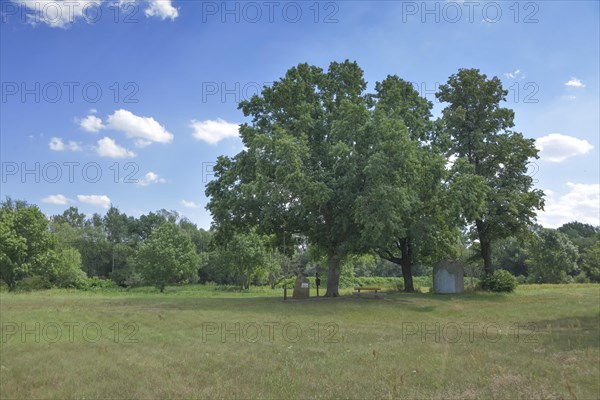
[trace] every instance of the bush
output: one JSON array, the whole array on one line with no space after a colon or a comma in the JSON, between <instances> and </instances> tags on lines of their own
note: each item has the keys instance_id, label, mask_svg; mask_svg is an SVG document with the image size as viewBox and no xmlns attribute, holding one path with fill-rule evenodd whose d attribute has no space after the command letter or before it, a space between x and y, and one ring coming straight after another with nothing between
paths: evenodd
<instances>
[{"instance_id":1,"label":"bush","mask_svg":"<svg viewBox=\"0 0 600 400\"><path fill-rule=\"evenodd\" d=\"M111 289L118 288L117 284L113 281L108 279L102 279L98 277L93 277L85 279L85 285L81 289L88 290L107 289Z\"/></svg>"},{"instance_id":2,"label":"bush","mask_svg":"<svg viewBox=\"0 0 600 400\"><path fill-rule=\"evenodd\" d=\"M517 287L518 283L517 279L509 272L505 270L496 270L492 276L486 276L481 279L481 287L482 289L494 292L512 292Z\"/></svg>"},{"instance_id":3,"label":"bush","mask_svg":"<svg viewBox=\"0 0 600 400\"><path fill-rule=\"evenodd\" d=\"M142 275L139 273L134 271L128 276L124 282L125 286L128 287L139 287L144 285L144 281Z\"/></svg>"},{"instance_id":4,"label":"bush","mask_svg":"<svg viewBox=\"0 0 600 400\"><path fill-rule=\"evenodd\" d=\"M85 287L87 275L85 273L81 268L81 257L79 252L75 249L63 249L58 254L59 264L55 271L55 275L53 280L55 287L66 288L77 288L77 289Z\"/></svg>"},{"instance_id":5,"label":"bush","mask_svg":"<svg viewBox=\"0 0 600 400\"><path fill-rule=\"evenodd\" d=\"M575 281L573 277L569 275L565 275L561 277L560 283L567 284L575 283Z\"/></svg>"},{"instance_id":6,"label":"bush","mask_svg":"<svg viewBox=\"0 0 600 400\"><path fill-rule=\"evenodd\" d=\"M576 275L574 279L576 283L590 283L590 280L586 273L582 271L577 276Z\"/></svg>"},{"instance_id":7,"label":"bush","mask_svg":"<svg viewBox=\"0 0 600 400\"><path fill-rule=\"evenodd\" d=\"M523 275L518 275L516 278L518 283L521 284L525 284L527 281L527 277Z\"/></svg>"},{"instance_id":8,"label":"bush","mask_svg":"<svg viewBox=\"0 0 600 400\"><path fill-rule=\"evenodd\" d=\"M115 282L118 286L123 287L136 287L143 286L144 282L141 274L130 267L125 268L116 270L110 274L111 280Z\"/></svg>"},{"instance_id":9,"label":"bush","mask_svg":"<svg viewBox=\"0 0 600 400\"><path fill-rule=\"evenodd\" d=\"M50 289L52 286L47 278L39 275L34 275L25 278L19 281L16 285L14 290L21 291L29 291L46 289Z\"/></svg>"}]
</instances>

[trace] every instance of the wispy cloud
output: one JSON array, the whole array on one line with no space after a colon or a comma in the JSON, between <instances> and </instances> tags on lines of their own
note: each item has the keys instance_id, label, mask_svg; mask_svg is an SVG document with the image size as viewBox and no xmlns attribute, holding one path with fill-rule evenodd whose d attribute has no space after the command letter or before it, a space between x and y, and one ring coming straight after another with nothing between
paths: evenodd
<instances>
[{"instance_id":1,"label":"wispy cloud","mask_svg":"<svg viewBox=\"0 0 600 400\"><path fill-rule=\"evenodd\" d=\"M78 200L82 203L103 208L110 208L111 201L109 197L105 195L77 195Z\"/></svg>"},{"instance_id":2,"label":"wispy cloud","mask_svg":"<svg viewBox=\"0 0 600 400\"><path fill-rule=\"evenodd\" d=\"M160 183L164 183L167 181L163 178L162 178L157 174L151 171L147 173L146 173L143 178L139 179L137 183L136 184L140 186L147 186L153 184Z\"/></svg>"},{"instance_id":3,"label":"wispy cloud","mask_svg":"<svg viewBox=\"0 0 600 400\"><path fill-rule=\"evenodd\" d=\"M520 77L522 80L524 77L524 75L523 75L521 70L519 69L516 70L512 72L504 73L504 76L507 78L512 79L516 79Z\"/></svg>"},{"instance_id":4,"label":"wispy cloud","mask_svg":"<svg viewBox=\"0 0 600 400\"><path fill-rule=\"evenodd\" d=\"M42 199L43 204L44 203L58 205L65 205L69 204L70 200L68 198L61 194L57 194L55 195L50 195Z\"/></svg>"},{"instance_id":5,"label":"wispy cloud","mask_svg":"<svg viewBox=\"0 0 600 400\"><path fill-rule=\"evenodd\" d=\"M201 206L195 203L196 202L190 201L182 200L181 203L184 207L189 208L198 208Z\"/></svg>"},{"instance_id":6,"label":"wispy cloud","mask_svg":"<svg viewBox=\"0 0 600 400\"><path fill-rule=\"evenodd\" d=\"M51 151L79 151L83 149L80 144L74 141L69 141L66 145L61 138L57 137L52 137L48 145Z\"/></svg>"}]
</instances>

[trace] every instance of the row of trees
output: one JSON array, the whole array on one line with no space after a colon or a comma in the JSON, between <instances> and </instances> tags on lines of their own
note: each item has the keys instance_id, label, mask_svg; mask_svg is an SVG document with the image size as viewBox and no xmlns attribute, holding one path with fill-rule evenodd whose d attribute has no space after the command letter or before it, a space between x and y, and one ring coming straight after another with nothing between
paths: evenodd
<instances>
[{"instance_id":1,"label":"row of trees","mask_svg":"<svg viewBox=\"0 0 600 400\"><path fill-rule=\"evenodd\" d=\"M36 206L8 199L0 206L0 279L12 289L21 286L28 288L105 286L107 281L95 277L111 278L115 284L126 287L151 284L163 291L167 284L179 283L210 282L247 289L251 284L276 286L285 278L301 273L309 275L325 271L326 257L301 237L291 237L292 241L287 243L288 252L279 252L273 236L260 235L254 231L245 234L235 233L232 241L219 246L214 232L200 229L185 219L180 219L176 213L163 210L136 218L129 217L113 206L104 216L97 215L87 218L72 206L62 214L47 218ZM532 282L600 281L600 229L573 221L556 230L534 226L525 239L513 237L496 242L493 261L494 268L503 268ZM399 276L398 265L372 254L349 254L341 264L341 275L347 283L354 277L375 276ZM456 251L465 262L473 264L475 268L467 268L467 273L478 275L481 261L474 249L459 245ZM415 272L419 275L431 275L431 264L415 264Z\"/></svg>"},{"instance_id":2,"label":"row of trees","mask_svg":"<svg viewBox=\"0 0 600 400\"><path fill-rule=\"evenodd\" d=\"M582 282L600 282L600 228L578 222L570 222L556 229L549 229L538 226L534 226L529 234L518 238L512 237L499 241L494 245L495 251L494 264L509 271L514 275L526 277L527 281L533 283L566 283L574 280Z\"/></svg>"},{"instance_id":3,"label":"row of trees","mask_svg":"<svg viewBox=\"0 0 600 400\"><path fill-rule=\"evenodd\" d=\"M237 234L251 230L273 237L280 252L294 234L306 237L311 246L328 260L327 296L339 296L340 262L350 255L372 252L400 266L407 291L413 291L412 272L415 265L446 257L455 257L462 230L469 231L471 242L478 241L485 274L494 272L492 248L496 241L525 234L534 221L536 210L543 208L543 193L533 188L527 169L529 160L538 156L534 141L513 130L514 112L500 106L507 94L497 76L490 79L475 69L461 69L440 87L437 97L446 104L441 118L432 120L432 103L421 97L409 82L392 75L376 83L374 93L368 93L362 71L355 62L331 63L327 71L304 63L292 68L279 80L248 101L241 102L239 107L251 121L239 127L245 149L234 157L220 157L214 170L216 179L208 183L206 189L218 242L225 243Z\"/></svg>"},{"instance_id":4,"label":"row of trees","mask_svg":"<svg viewBox=\"0 0 600 400\"><path fill-rule=\"evenodd\" d=\"M89 276L110 277L123 286L144 280L163 289L167 283L200 280L236 284L245 289L252 283L274 282L315 262L326 260L327 296L337 296L344 265L368 256L389 272L389 262L399 266L407 291L413 291L412 273L443 258L459 258L462 249L476 249L485 274L490 276L497 267L520 268L535 281L563 280L582 271L592 280L597 276L597 247L581 245L568 226L563 232L535 227L535 212L543 207L543 192L534 189L526 168L530 159L538 158L534 142L513 129L514 112L501 106L507 94L497 76L490 79L475 69L461 69L440 87L437 97L446 104L440 118L432 119L432 103L421 97L411 84L393 75L376 84L373 93L367 92L362 70L354 62L331 63L327 71L303 63L289 70L284 77L238 106L251 121L239 127L245 149L234 157L218 157L214 179L205 186L214 227L207 232L166 209L134 219L112 206L104 216L95 214L89 219L72 207L48 223L37 207L9 200L2 204L2 279L12 288L27 275L39 276L71 261L71 272L81 269ZM60 284L57 272L46 275L52 285ZM581 241L597 242L597 231Z\"/></svg>"},{"instance_id":5,"label":"row of trees","mask_svg":"<svg viewBox=\"0 0 600 400\"><path fill-rule=\"evenodd\" d=\"M1 263L0 278L13 290L19 282L26 279L35 281L34 286L82 287L87 277L110 277L121 285L140 281L142 271L149 283L172 282L172 277L161 278L159 273L162 264L168 269L173 267L178 275L195 277L200 264L198 250L209 241L208 233L197 229L195 225L184 219L180 220L176 213L163 210L136 218L129 217L112 206L104 216L96 214L88 218L74 207L69 208L61 215L54 216L49 219L34 205L8 198L0 206L0 259ZM171 256L171 263L165 260ZM158 270L152 271L155 266Z\"/></svg>"}]
</instances>

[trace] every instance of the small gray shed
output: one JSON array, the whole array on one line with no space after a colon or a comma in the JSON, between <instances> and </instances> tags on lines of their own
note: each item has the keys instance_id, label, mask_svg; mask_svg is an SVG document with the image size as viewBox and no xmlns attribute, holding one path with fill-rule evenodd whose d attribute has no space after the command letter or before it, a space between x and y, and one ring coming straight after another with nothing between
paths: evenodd
<instances>
[{"instance_id":1,"label":"small gray shed","mask_svg":"<svg viewBox=\"0 0 600 400\"><path fill-rule=\"evenodd\" d=\"M447 294L460 293L464 291L464 269L462 263L456 261L446 260L442 260L433 268L433 289L435 294Z\"/></svg>"}]
</instances>

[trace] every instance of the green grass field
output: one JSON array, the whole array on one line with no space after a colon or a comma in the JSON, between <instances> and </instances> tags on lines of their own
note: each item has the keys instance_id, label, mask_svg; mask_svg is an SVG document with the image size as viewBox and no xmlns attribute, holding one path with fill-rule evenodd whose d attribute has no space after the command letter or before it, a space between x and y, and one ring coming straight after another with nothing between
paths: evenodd
<instances>
[{"instance_id":1,"label":"green grass field","mask_svg":"<svg viewBox=\"0 0 600 400\"><path fill-rule=\"evenodd\" d=\"M600 285L566 285L520 286L515 293L506 295L482 293L448 295L387 293L378 299L347 294L337 299L317 299L283 302L281 289L252 288L247 294L200 286L169 288L163 295L149 289L95 293L60 290L0 295L2 337L0 352L1 398L58 398L62 399L131 398L270 398L277 399L316 398L418 398L495 399L532 398L596 399L600 397Z\"/></svg>"}]
</instances>

